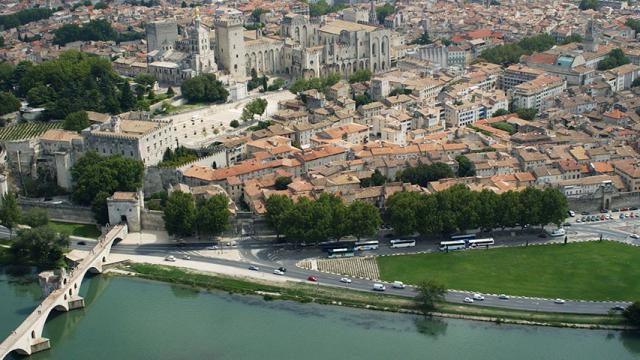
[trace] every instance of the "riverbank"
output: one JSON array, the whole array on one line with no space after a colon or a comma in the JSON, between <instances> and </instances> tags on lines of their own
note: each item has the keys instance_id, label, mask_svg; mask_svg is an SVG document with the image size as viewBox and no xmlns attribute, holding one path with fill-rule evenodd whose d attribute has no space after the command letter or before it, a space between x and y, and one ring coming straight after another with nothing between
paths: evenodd
<instances>
[{"instance_id":1,"label":"riverbank","mask_svg":"<svg viewBox=\"0 0 640 360\"><path fill-rule=\"evenodd\" d=\"M372 293L291 281L276 282L245 277L234 277L194 271L187 269L154 264L138 263L131 263L127 265L119 265L114 272L117 275L133 276L206 290L220 290L233 293L262 296L266 300L289 300L304 303L312 302L316 303L395 312L420 314L413 300L397 296ZM528 325L581 328L590 329L606 329L627 330L631 328L624 324L624 319L619 315L591 315L537 312L531 312L447 303L439 303L433 316L457 318L498 323L508 323Z\"/></svg>"}]
</instances>

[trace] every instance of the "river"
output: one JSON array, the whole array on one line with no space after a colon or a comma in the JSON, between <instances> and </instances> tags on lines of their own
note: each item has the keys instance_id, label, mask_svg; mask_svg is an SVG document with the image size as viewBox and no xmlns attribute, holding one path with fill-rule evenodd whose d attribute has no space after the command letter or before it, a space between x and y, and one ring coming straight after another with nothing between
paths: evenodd
<instances>
[{"instance_id":1,"label":"river","mask_svg":"<svg viewBox=\"0 0 640 360\"><path fill-rule=\"evenodd\" d=\"M152 359L156 360L183 359L302 359L306 360L349 359L493 359L537 359L640 359L640 335L626 332L566 329L509 325L446 319L431 320L416 316L283 301L266 301L258 297L203 292L177 286L131 278L96 276L84 281L81 291L86 299L87 308L50 316L43 335L51 339L53 349L31 356L33 360L50 359ZM5 337L38 304L39 288L35 282L23 282L0 271L0 334Z\"/></svg>"}]
</instances>

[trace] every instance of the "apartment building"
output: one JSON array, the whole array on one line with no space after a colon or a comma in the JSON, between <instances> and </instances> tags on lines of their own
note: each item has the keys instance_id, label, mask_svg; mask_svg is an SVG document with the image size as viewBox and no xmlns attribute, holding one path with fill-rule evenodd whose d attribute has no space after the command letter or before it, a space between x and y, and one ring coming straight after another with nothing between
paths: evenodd
<instances>
[{"instance_id":1,"label":"apartment building","mask_svg":"<svg viewBox=\"0 0 640 360\"><path fill-rule=\"evenodd\" d=\"M566 88L566 82L559 77L551 75L543 75L531 80L513 87L512 92L512 98L514 106L518 108L534 108L540 111L544 110L552 106L555 97L561 95Z\"/></svg>"}]
</instances>

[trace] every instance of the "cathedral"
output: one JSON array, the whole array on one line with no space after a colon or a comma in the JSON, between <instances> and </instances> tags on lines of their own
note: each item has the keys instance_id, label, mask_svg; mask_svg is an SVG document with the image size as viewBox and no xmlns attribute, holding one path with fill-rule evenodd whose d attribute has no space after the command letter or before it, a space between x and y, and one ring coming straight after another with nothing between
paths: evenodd
<instances>
[{"instance_id":1,"label":"cathedral","mask_svg":"<svg viewBox=\"0 0 640 360\"><path fill-rule=\"evenodd\" d=\"M244 30L242 18L229 16L217 18L214 22L215 40L211 41L208 28L201 24L198 9L182 40L178 40L176 22L156 22L148 25L147 30L149 72L163 83L178 84L184 80L201 73L214 72L239 82L245 81L254 69L258 74L281 75L295 77L316 77L336 72L346 77L361 69L368 69L374 73L386 71L390 66L390 30L375 24L377 18L370 16L369 22L353 22L341 20L322 22L299 14L288 14L282 19L279 36L263 36L261 30L251 31Z\"/></svg>"}]
</instances>

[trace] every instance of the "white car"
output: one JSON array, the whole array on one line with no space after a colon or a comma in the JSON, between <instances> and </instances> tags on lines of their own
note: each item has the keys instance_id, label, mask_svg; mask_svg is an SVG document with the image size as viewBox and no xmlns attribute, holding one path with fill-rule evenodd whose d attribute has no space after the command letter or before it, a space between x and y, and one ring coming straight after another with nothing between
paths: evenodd
<instances>
[{"instance_id":1,"label":"white car","mask_svg":"<svg viewBox=\"0 0 640 360\"><path fill-rule=\"evenodd\" d=\"M558 298L559 299L555 299L554 302L554 303L559 304L565 304L565 300Z\"/></svg>"},{"instance_id":2,"label":"white car","mask_svg":"<svg viewBox=\"0 0 640 360\"><path fill-rule=\"evenodd\" d=\"M344 277L340 279L340 282L347 284L348 284L352 283L352 280L350 278Z\"/></svg>"},{"instance_id":3,"label":"white car","mask_svg":"<svg viewBox=\"0 0 640 360\"><path fill-rule=\"evenodd\" d=\"M373 286L372 290L377 291L384 291L386 290L386 286L380 283L374 283Z\"/></svg>"},{"instance_id":4,"label":"white car","mask_svg":"<svg viewBox=\"0 0 640 360\"><path fill-rule=\"evenodd\" d=\"M498 297L499 299L504 300L509 300L509 296L508 296L504 294L500 294Z\"/></svg>"},{"instance_id":5,"label":"white car","mask_svg":"<svg viewBox=\"0 0 640 360\"><path fill-rule=\"evenodd\" d=\"M475 301L471 298L467 297L465 297L463 301L465 303L472 303Z\"/></svg>"},{"instance_id":6,"label":"white car","mask_svg":"<svg viewBox=\"0 0 640 360\"><path fill-rule=\"evenodd\" d=\"M218 248L218 246L214 245L215 246L211 246L206 249L210 250L217 250Z\"/></svg>"},{"instance_id":7,"label":"white car","mask_svg":"<svg viewBox=\"0 0 640 360\"><path fill-rule=\"evenodd\" d=\"M399 281L394 281L392 285L393 288L400 289L404 289L406 286L403 282Z\"/></svg>"},{"instance_id":8,"label":"white car","mask_svg":"<svg viewBox=\"0 0 640 360\"><path fill-rule=\"evenodd\" d=\"M192 258L188 255L184 255L183 258L185 260L189 260Z\"/></svg>"},{"instance_id":9,"label":"white car","mask_svg":"<svg viewBox=\"0 0 640 360\"><path fill-rule=\"evenodd\" d=\"M283 275L286 274L282 271L278 269L275 269L273 272L273 274L279 275Z\"/></svg>"},{"instance_id":10,"label":"white car","mask_svg":"<svg viewBox=\"0 0 640 360\"><path fill-rule=\"evenodd\" d=\"M559 228L554 230L549 234L553 237L565 236L566 232L563 228Z\"/></svg>"},{"instance_id":11,"label":"white car","mask_svg":"<svg viewBox=\"0 0 640 360\"><path fill-rule=\"evenodd\" d=\"M631 234L630 237L634 239L640 239L640 236L637 234Z\"/></svg>"},{"instance_id":12,"label":"white car","mask_svg":"<svg viewBox=\"0 0 640 360\"><path fill-rule=\"evenodd\" d=\"M176 258L172 255L168 255L170 256L165 257L165 261L174 262L176 261Z\"/></svg>"},{"instance_id":13,"label":"white car","mask_svg":"<svg viewBox=\"0 0 640 360\"><path fill-rule=\"evenodd\" d=\"M474 300L483 301L485 299L484 296L478 293L476 293L472 295L473 299Z\"/></svg>"}]
</instances>

